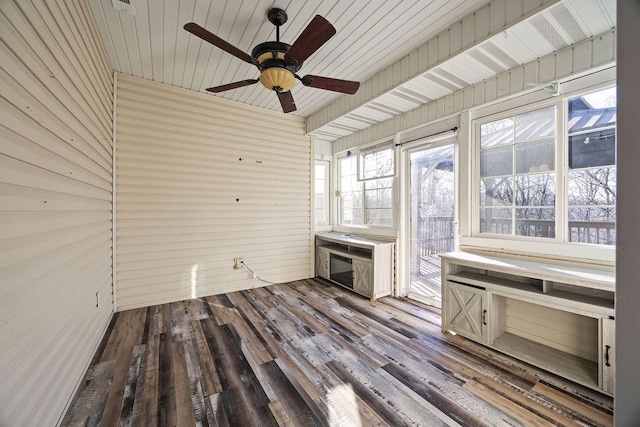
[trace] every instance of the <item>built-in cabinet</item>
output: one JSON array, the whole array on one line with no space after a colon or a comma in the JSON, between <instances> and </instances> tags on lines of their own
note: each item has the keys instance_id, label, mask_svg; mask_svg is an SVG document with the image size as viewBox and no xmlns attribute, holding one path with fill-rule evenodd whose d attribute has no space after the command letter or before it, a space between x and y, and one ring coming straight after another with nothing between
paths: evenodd
<instances>
[{"instance_id":1,"label":"built-in cabinet","mask_svg":"<svg viewBox=\"0 0 640 427\"><path fill-rule=\"evenodd\" d=\"M456 333L586 386L612 395L614 388L614 342L615 320L614 316L615 272L579 266L464 252L442 254L443 316L442 330Z\"/></svg>"},{"instance_id":2,"label":"built-in cabinet","mask_svg":"<svg viewBox=\"0 0 640 427\"><path fill-rule=\"evenodd\" d=\"M386 242L353 235L336 233L317 233L316 238L316 275L331 281L373 300L380 297L391 295L393 279L393 259L394 243Z\"/></svg>"},{"instance_id":3,"label":"built-in cabinet","mask_svg":"<svg viewBox=\"0 0 640 427\"><path fill-rule=\"evenodd\" d=\"M320 277L327 278L329 277L329 259L330 261L329 252L327 249L322 247L318 247L316 251L316 275Z\"/></svg>"},{"instance_id":4,"label":"built-in cabinet","mask_svg":"<svg viewBox=\"0 0 640 427\"><path fill-rule=\"evenodd\" d=\"M446 307L447 313L446 317L450 320L450 329L454 330L461 335L479 342L486 343L487 333L487 292L483 289L451 282L446 289L447 294L447 298L450 303Z\"/></svg>"}]
</instances>

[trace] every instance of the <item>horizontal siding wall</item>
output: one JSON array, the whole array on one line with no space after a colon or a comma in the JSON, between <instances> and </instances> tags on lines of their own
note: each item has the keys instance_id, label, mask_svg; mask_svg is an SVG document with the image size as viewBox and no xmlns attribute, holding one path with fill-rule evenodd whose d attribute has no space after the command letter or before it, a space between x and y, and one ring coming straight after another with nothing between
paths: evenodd
<instances>
[{"instance_id":1,"label":"horizontal siding wall","mask_svg":"<svg viewBox=\"0 0 640 427\"><path fill-rule=\"evenodd\" d=\"M304 135L304 120L298 117L273 112L162 84L119 74L117 80L116 128L116 308L121 310L266 285L245 270L233 270L233 259L240 256L263 279L276 283L309 277L311 273L310 256L311 236L310 183L311 146L309 137Z\"/></svg>"},{"instance_id":2,"label":"horizontal siding wall","mask_svg":"<svg viewBox=\"0 0 640 427\"><path fill-rule=\"evenodd\" d=\"M58 422L84 373L113 312L112 295L112 137L113 76L92 15L85 1L71 0L63 2L2 1L0 8L0 87L0 291L0 426L51 426ZM101 299L96 308L96 292Z\"/></svg>"}]
</instances>

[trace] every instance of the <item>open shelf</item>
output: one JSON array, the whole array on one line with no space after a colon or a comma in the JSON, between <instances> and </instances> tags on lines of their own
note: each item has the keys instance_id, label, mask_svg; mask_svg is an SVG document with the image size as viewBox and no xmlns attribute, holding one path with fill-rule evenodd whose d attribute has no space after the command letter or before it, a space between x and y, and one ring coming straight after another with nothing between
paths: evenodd
<instances>
[{"instance_id":1,"label":"open shelf","mask_svg":"<svg viewBox=\"0 0 640 427\"><path fill-rule=\"evenodd\" d=\"M546 292L542 281L523 282L496 276L467 271L463 270L446 276L447 280L463 284L467 284L493 290L497 293L516 296L520 296L524 298L532 298L542 303L547 302L553 304L566 304L569 309L594 311L603 315L614 316L614 293L601 291L600 295L577 292L578 287L558 289L554 288L552 284Z\"/></svg>"},{"instance_id":2,"label":"open shelf","mask_svg":"<svg viewBox=\"0 0 640 427\"><path fill-rule=\"evenodd\" d=\"M341 245L333 243L324 243L317 246L325 248L335 253L342 253L346 256L353 258L360 258L364 260L372 260L372 251L357 247L352 247L345 245Z\"/></svg>"},{"instance_id":3,"label":"open shelf","mask_svg":"<svg viewBox=\"0 0 640 427\"><path fill-rule=\"evenodd\" d=\"M542 294L542 286L539 287L533 284L520 281L511 280L501 277L493 276L489 276L485 274L465 271L461 271L456 273L447 275L447 279L452 281L486 288L487 287L501 286L516 290Z\"/></svg>"},{"instance_id":4,"label":"open shelf","mask_svg":"<svg viewBox=\"0 0 640 427\"><path fill-rule=\"evenodd\" d=\"M440 255L442 259L450 259L458 266L463 266L468 269L485 270L497 273L504 273L508 275L551 281L556 281L585 288L589 288L615 292L615 272L611 269L590 268L585 266L568 265L539 260L525 259L521 257L501 256L468 252L454 252Z\"/></svg>"},{"instance_id":5,"label":"open shelf","mask_svg":"<svg viewBox=\"0 0 640 427\"><path fill-rule=\"evenodd\" d=\"M511 333L506 332L493 341L493 347L507 354L576 382L592 388L598 388L598 364L582 358L547 346L516 335Z\"/></svg>"}]
</instances>

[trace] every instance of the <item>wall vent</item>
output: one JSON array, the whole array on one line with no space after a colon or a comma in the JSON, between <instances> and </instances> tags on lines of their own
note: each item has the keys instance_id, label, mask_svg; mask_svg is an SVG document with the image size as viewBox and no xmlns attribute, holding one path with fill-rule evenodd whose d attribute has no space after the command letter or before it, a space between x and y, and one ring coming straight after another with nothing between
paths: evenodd
<instances>
[{"instance_id":1,"label":"wall vent","mask_svg":"<svg viewBox=\"0 0 640 427\"><path fill-rule=\"evenodd\" d=\"M133 3L133 0L112 0L112 4L115 10L120 11L131 14L131 15L135 15L135 7Z\"/></svg>"}]
</instances>

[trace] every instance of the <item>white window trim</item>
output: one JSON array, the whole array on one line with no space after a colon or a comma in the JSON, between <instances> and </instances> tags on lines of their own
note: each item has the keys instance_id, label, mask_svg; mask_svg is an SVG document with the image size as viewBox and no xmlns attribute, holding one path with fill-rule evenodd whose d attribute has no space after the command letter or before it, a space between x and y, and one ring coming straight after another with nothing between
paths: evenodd
<instances>
[{"instance_id":1,"label":"white window trim","mask_svg":"<svg viewBox=\"0 0 640 427\"><path fill-rule=\"evenodd\" d=\"M313 164L315 173L315 168L318 163L325 163L327 168L327 172L325 175L325 210L327 219L327 223L317 225L315 215L316 208L315 203L315 183L316 177L314 172L313 189L314 189L313 194L314 205L313 210L313 222L315 231L330 231L332 222L332 201L331 203L332 196L331 192L332 184L332 161L324 156L316 156Z\"/></svg>"},{"instance_id":2,"label":"white window trim","mask_svg":"<svg viewBox=\"0 0 640 427\"><path fill-rule=\"evenodd\" d=\"M555 229L560 231L560 215L558 211L560 198L565 195L558 184L565 178L562 172L564 161L564 156L558 155L558 145L563 138L564 126L563 117L566 117L563 99L553 99L523 106L487 116L472 121L470 152L472 157L472 183L471 187L472 225L472 237L482 237L530 242L547 242L559 240L557 232L555 238L540 238L523 236L480 233L480 219L478 213L480 209L479 195L480 175L480 157L479 132L481 125L497 120L554 106L556 107L556 124L554 158L555 167L554 171L556 180Z\"/></svg>"},{"instance_id":3,"label":"white window trim","mask_svg":"<svg viewBox=\"0 0 640 427\"><path fill-rule=\"evenodd\" d=\"M566 129L568 113L568 99L616 86L614 81L585 87L572 81L572 91L564 93L560 96L529 103L523 102L514 108L513 104L514 100L505 101L503 109L496 108L496 105L473 112L469 122L469 146L467 152L469 156L468 163L470 167L470 198L469 211L461 215L468 215L471 227L470 235L460 236L460 248L470 250L487 250L526 255L592 262L598 264L615 265L615 246L610 246L571 242L567 241L568 228L565 223L568 211L568 206L565 200L567 185L566 175L568 170L568 135ZM552 239L521 236L510 236L485 233L479 233L479 175L480 149L477 138L480 124L546 107L556 105L559 112L556 116L556 156L555 160L556 184L556 237Z\"/></svg>"},{"instance_id":4,"label":"white window trim","mask_svg":"<svg viewBox=\"0 0 640 427\"><path fill-rule=\"evenodd\" d=\"M368 235L373 237L377 236L384 237L397 237L398 221L398 205L399 195L398 162L399 152L398 147L395 145L397 137L391 138L388 137L359 147L355 147L335 154L334 159L333 188L335 189L334 196L336 200L332 205L332 216L334 219L332 230L338 232ZM363 183L371 179L363 180L360 179L360 151L375 146L380 146L381 148L387 144L394 148L394 175L386 177L372 178L377 179L392 178L392 226L368 225L357 225L341 224L340 212L341 206L340 196L338 196L340 189L339 167L341 159L348 156L356 156L357 180Z\"/></svg>"},{"instance_id":5,"label":"white window trim","mask_svg":"<svg viewBox=\"0 0 640 427\"><path fill-rule=\"evenodd\" d=\"M369 178L363 178L363 156L366 154L370 154L390 149L394 151L394 139L387 140L378 143L370 144L357 148L357 178L358 182L374 180L386 178L392 178L396 176L396 169L397 163L395 150L394 153L394 158L392 168L392 174Z\"/></svg>"}]
</instances>

